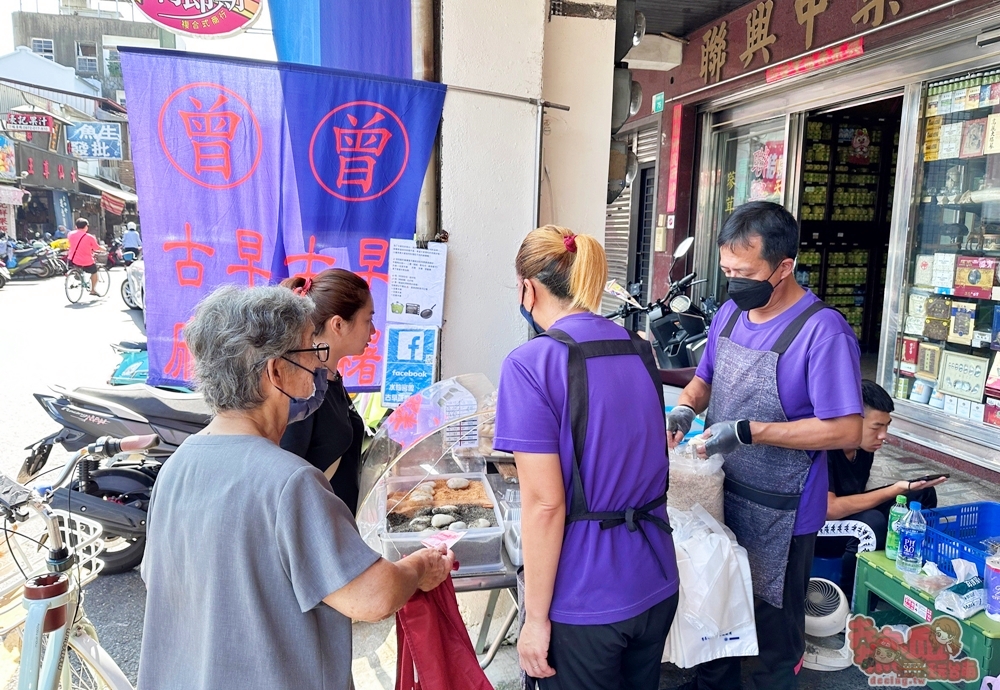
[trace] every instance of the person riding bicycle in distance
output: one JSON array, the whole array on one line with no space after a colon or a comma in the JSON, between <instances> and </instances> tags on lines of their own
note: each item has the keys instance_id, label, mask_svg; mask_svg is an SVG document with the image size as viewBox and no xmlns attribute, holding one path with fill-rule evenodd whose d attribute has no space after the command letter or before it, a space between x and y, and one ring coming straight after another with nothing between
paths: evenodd
<instances>
[{"instance_id":1,"label":"person riding bicycle in distance","mask_svg":"<svg viewBox=\"0 0 1000 690\"><path fill-rule=\"evenodd\" d=\"M89 223L85 218L80 218L75 221L76 230L69 234L69 248L68 261L70 266L77 268L90 275L91 295L98 295L97 288L98 279L96 262L93 255L95 251L100 250L100 245L95 237L89 233Z\"/></svg>"}]
</instances>

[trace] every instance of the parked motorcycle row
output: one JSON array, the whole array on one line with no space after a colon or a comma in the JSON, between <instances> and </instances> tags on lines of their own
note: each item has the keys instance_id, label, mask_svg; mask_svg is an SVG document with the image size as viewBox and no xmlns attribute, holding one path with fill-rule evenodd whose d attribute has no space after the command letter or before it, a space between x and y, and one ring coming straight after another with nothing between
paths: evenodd
<instances>
[{"instance_id":1,"label":"parked motorcycle row","mask_svg":"<svg viewBox=\"0 0 1000 690\"><path fill-rule=\"evenodd\" d=\"M64 275L68 269L66 255L68 246L65 241L57 240L49 243L39 240L28 242L15 241L4 233L0 233L0 289L9 281L16 279L44 279L59 275Z\"/></svg>"}]
</instances>

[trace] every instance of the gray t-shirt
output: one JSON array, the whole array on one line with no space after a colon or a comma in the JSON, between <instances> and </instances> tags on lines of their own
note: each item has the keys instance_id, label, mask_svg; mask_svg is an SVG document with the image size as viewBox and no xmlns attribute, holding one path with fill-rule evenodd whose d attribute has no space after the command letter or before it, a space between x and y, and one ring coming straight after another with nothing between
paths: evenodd
<instances>
[{"instance_id":1,"label":"gray t-shirt","mask_svg":"<svg viewBox=\"0 0 1000 690\"><path fill-rule=\"evenodd\" d=\"M148 590L138 681L141 690L175 690L277 688L347 690L351 684L352 637L351 620L321 601L350 582L380 559L362 540L349 510L333 493L323 474L304 460L257 436L190 436L161 469L155 485L148 516L147 544L141 573Z\"/></svg>"}]
</instances>

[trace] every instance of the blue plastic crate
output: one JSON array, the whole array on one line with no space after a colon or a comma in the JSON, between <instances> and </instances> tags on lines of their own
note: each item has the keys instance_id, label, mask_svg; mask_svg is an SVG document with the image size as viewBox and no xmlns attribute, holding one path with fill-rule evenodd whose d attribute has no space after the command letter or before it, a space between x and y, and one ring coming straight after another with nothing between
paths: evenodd
<instances>
[{"instance_id":1,"label":"blue plastic crate","mask_svg":"<svg viewBox=\"0 0 1000 690\"><path fill-rule=\"evenodd\" d=\"M927 522L928 527L923 546L925 560L934 561L942 572L954 577L955 573L951 563L952 559L961 558L976 564L980 576L984 575L985 561L990 555L982 542L988 538L1000 536L1000 503L990 502L979 502L941 508L923 510L922 513Z\"/></svg>"}]
</instances>

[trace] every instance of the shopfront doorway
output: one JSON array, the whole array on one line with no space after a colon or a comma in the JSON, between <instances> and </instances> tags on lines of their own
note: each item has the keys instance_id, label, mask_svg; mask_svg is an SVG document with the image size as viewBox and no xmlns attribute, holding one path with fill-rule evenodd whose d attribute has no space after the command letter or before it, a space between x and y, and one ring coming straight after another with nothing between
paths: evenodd
<instances>
[{"instance_id":1,"label":"shopfront doorway","mask_svg":"<svg viewBox=\"0 0 1000 690\"><path fill-rule=\"evenodd\" d=\"M893 197L903 100L901 96L853 106L835 107L805 114L800 166L798 217L801 225L801 243L796 271L796 279L842 313L857 335L862 350L862 373L867 378L875 379L881 338Z\"/></svg>"}]
</instances>

